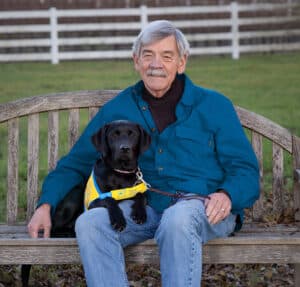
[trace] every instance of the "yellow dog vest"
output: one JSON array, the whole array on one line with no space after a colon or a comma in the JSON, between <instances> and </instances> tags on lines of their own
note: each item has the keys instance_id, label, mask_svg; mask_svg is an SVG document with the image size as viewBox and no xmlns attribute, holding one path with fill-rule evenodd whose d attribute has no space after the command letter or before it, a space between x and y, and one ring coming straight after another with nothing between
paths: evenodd
<instances>
[{"instance_id":1,"label":"yellow dog vest","mask_svg":"<svg viewBox=\"0 0 300 287\"><path fill-rule=\"evenodd\" d=\"M103 193L100 188L96 181L94 173L94 170L93 170L88 180L85 190L84 201L84 206L86 211L93 200L100 198L98 199L104 199L108 197L112 197L116 200L120 200L127 199L134 197L137 193L144 193L148 188L145 182L142 181L142 182L132 187L130 187L119 189L112 190L108 192Z\"/></svg>"}]
</instances>

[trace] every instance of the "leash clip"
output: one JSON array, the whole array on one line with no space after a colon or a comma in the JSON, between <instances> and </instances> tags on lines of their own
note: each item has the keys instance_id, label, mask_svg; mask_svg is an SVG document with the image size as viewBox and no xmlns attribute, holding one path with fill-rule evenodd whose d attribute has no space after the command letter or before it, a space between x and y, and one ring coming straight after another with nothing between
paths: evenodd
<instances>
[{"instance_id":1,"label":"leash clip","mask_svg":"<svg viewBox=\"0 0 300 287\"><path fill-rule=\"evenodd\" d=\"M152 187L151 186L150 184L146 182L143 178L143 175L139 167L138 168L136 174L137 179L136 183L141 182L143 182L147 187L148 188Z\"/></svg>"}]
</instances>

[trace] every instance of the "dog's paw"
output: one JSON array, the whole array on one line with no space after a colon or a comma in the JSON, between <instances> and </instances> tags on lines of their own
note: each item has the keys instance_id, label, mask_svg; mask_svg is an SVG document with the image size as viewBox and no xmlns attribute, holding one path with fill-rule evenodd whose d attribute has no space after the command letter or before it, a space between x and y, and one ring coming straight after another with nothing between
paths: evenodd
<instances>
[{"instance_id":1,"label":"dog's paw","mask_svg":"<svg viewBox=\"0 0 300 287\"><path fill-rule=\"evenodd\" d=\"M131 218L138 224L142 224L146 222L147 218L147 216L145 208L133 208L131 214Z\"/></svg>"},{"instance_id":2,"label":"dog's paw","mask_svg":"<svg viewBox=\"0 0 300 287\"><path fill-rule=\"evenodd\" d=\"M122 213L118 213L120 214L112 214L110 218L111 224L111 225L113 228L115 230L119 232L123 231L126 227L126 221Z\"/></svg>"}]
</instances>

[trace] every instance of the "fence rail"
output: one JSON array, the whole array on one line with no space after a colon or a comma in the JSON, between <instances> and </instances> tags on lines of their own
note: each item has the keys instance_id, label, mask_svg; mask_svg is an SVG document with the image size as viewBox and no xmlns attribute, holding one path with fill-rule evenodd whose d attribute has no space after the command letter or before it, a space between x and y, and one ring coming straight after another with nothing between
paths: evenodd
<instances>
[{"instance_id":1,"label":"fence rail","mask_svg":"<svg viewBox=\"0 0 300 287\"><path fill-rule=\"evenodd\" d=\"M65 60L88 59L131 58L131 45L139 31L150 21L157 19L166 19L170 20L185 33L190 42L192 55L213 54L230 54L234 59L238 59L242 53L300 50L300 6L296 4L256 4L244 5L233 2L228 5L214 6L171 7L151 8L143 5L139 8L119 9L61 10L55 8L39 11L18 11L0 12L0 62L19 61L50 61L55 64Z\"/></svg>"}]
</instances>

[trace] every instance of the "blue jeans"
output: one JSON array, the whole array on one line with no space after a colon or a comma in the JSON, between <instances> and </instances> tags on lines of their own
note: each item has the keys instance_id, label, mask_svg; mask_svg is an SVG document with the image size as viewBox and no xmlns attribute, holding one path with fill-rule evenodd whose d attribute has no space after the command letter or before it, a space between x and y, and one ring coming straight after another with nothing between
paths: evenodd
<instances>
[{"instance_id":1,"label":"blue jeans","mask_svg":"<svg viewBox=\"0 0 300 287\"><path fill-rule=\"evenodd\" d=\"M162 277L162 286L167 287L200 287L202 268L202 244L213 238L228 236L234 229L236 216L231 214L223 221L215 225L210 225L206 218L204 203L200 200L192 199L190 200L181 200L168 208L161 214L154 211L151 207L147 206L147 222L141 225L136 224L130 217L131 207L133 201L129 200L123 201L119 204L127 221L127 225L124 231L118 232L111 227L107 210L104 208L96 208L85 212L77 219L76 226L76 234L88 287L125 287L129 286L127 278L123 249L124 247L144 241L151 238L155 238L159 248L160 258L160 266Z\"/></svg>"}]
</instances>

